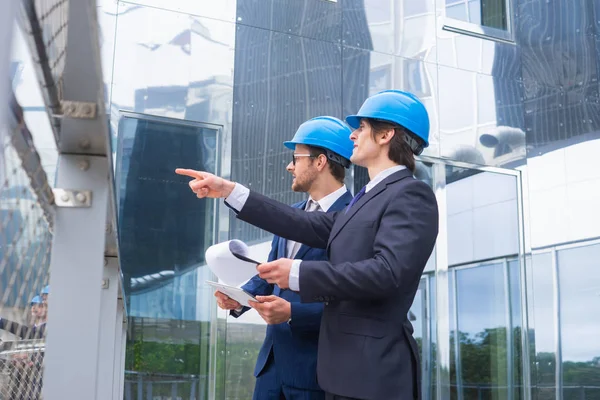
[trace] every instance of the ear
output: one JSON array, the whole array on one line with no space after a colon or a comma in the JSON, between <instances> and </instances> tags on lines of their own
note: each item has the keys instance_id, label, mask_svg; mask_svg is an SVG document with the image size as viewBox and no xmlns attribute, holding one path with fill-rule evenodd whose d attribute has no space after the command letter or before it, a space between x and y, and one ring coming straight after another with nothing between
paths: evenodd
<instances>
[{"instance_id":1,"label":"ear","mask_svg":"<svg viewBox=\"0 0 600 400\"><path fill-rule=\"evenodd\" d=\"M327 156L324 154L320 154L315 160L315 165L318 171L322 171L326 167L328 160L327 161Z\"/></svg>"},{"instance_id":2,"label":"ear","mask_svg":"<svg viewBox=\"0 0 600 400\"><path fill-rule=\"evenodd\" d=\"M385 131L384 131L378 139L378 143L382 145L389 144L395 134L395 130L392 128Z\"/></svg>"}]
</instances>

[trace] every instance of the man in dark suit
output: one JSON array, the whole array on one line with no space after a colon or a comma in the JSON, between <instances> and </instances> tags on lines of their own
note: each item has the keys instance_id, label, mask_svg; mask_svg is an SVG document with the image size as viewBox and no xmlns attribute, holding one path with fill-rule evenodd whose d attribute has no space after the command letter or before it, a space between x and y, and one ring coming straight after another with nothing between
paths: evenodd
<instances>
[{"instance_id":1,"label":"man in dark suit","mask_svg":"<svg viewBox=\"0 0 600 400\"><path fill-rule=\"evenodd\" d=\"M354 130L350 138L355 142L351 162L368 169L370 181L353 199L345 211L334 213L305 213L248 190L242 186L207 173L188 170L176 171L195 178L189 185L198 197L225 197L228 205L238 212L238 218L290 240L297 240L314 247L326 248L330 261L305 261L283 258L258 266L259 276L270 283L299 292L302 302L325 302L320 333L317 370L319 384L327 392L326 399L343 399L400 400L420 398L420 372L418 349L407 314L414 299L422 272L432 252L438 232L438 210L434 193L427 185L413 177L415 166L414 154L420 154L428 144L429 122L427 111L421 102L412 94L396 90L387 90L369 97L363 104L357 115L347 117L346 121Z\"/></svg>"},{"instance_id":2,"label":"man in dark suit","mask_svg":"<svg viewBox=\"0 0 600 400\"><path fill-rule=\"evenodd\" d=\"M257 379L254 394L254 400L321 400L326 397L316 380L317 350L323 303L301 303L299 295L292 291L267 282L257 275L242 287L262 302L252 305L268 324L265 340L259 353L254 373ZM352 200L352 196L344 184L345 166L349 166L353 148L350 138L351 130L341 121L331 117L320 117L309 120L300 126L293 139L284 145L293 150L292 160L285 169L293 175L292 191L309 193L309 200L296 203L292 207L309 212L314 211L326 212L343 210ZM287 258L303 260L327 260L325 249L311 247L276 236L273 239L268 261ZM215 295L219 306L237 318L251 308L241 306L238 302L217 291Z\"/></svg>"}]
</instances>

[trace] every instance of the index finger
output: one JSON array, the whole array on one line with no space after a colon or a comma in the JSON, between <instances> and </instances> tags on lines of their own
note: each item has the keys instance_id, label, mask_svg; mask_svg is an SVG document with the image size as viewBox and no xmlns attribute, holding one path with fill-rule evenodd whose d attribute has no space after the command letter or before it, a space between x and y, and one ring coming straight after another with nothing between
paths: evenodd
<instances>
[{"instance_id":1,"label":"index finger","mask_svg":"<svg viewBox=\"0 0 600 400\"><path fill-rule=\"evenodd\" d=\"M178 168L175 170L175 174L182 175L198 179L203 179L204 175L200 172L195 170L189 169Z\"/></svg>"}]
</instances>

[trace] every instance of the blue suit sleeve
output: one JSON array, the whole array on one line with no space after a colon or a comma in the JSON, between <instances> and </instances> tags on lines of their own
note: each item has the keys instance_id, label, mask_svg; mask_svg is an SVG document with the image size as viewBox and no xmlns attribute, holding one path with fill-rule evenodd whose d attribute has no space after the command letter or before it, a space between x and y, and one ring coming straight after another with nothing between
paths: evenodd
<instances>
[{"instance_id":1,"label":"blue suit sleeve","mask_svg":"<svg viewBox=\"0 0 600 400\"><path fill-rule=\"evenodd\" d=\"M265 280L261 278L257 275L256 275L247 282L247 283L242 286L242 290L243 289L254 296L267 296L273 294L274 285L269 283ZM276 258L278 242L278 238L274 237L272 241L271 250L269 254L268 261L272 261ZM240 316L251 308L244 305L242 309L239 313L234 310L230 310L230 315L236 318Z\"/></svg>"},{"instance_id":2,"label":"blue suit sleeve","mask_svg":"<svg viewBox=\"0 0 600 400\"><path fill-rule=\"evenodd\" d=\"M321 319L324 307L322 303L309 303L291 302L291 317L290 326L292 330L305 331L317 331L320 329Z\"/></svg>"}]
</instances>

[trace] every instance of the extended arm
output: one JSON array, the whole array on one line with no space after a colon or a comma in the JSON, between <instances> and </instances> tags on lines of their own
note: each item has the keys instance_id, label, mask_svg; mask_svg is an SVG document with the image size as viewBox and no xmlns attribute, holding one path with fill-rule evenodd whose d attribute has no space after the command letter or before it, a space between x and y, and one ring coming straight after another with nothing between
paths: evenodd
<instances>
[{"instance_id":1,"label":"extended arm","mask_svg":"<svg viewBox=\"0 0 600 400\"><path fill-rule=\"evenodd\" d=\"M403 282L410 282L419 277L432 251L438 232L438 213L436 200L430 189L423 184L419 183L405 188L388 205L382 216L380 225L375 235L372 258L356 262L346 262L334 265L327 261L303 261L300 270L300 294L303 302L372 299L386 298L395 295L400 290Z\"/></svg>"},{"instance_id":2,"label":"extended arm","mask_svg":"<svg viewBox=\"0 0 600 400\"><path fill-rule=\"evenodd\" d=\"M336 217L338 213L308 213L300 209L291 207L290 206L254 192L250 191L247 200L237 215L238 218L260 228L287 239L302 243L311 247L320 248L326 248L330 232Z\"/></svg>"},{"instance_id":3,"label":"extended arm","mask_svg":"<svg viewBox=\"0 0 600 400\"><path fill-rule=\"evenodd\" d=\"M194 178L189 184L191 190L200 198L226 198L226 204L237 212L239 218L276 235L318 248L326 248L330 232L336 217L337 213L307 213L253 192L239 184L229 181L206 172L177 168L175 173Z\"/></svg>"}]
</instances>

